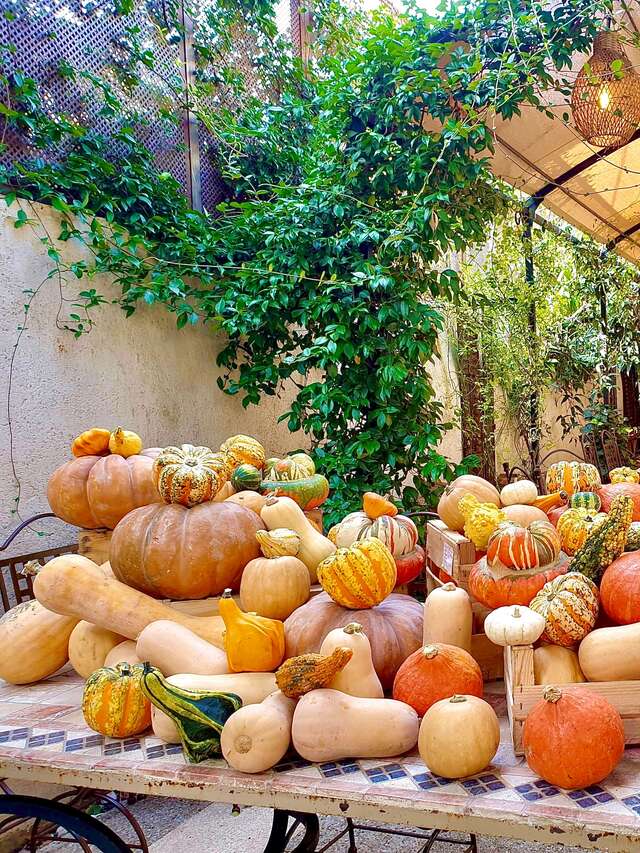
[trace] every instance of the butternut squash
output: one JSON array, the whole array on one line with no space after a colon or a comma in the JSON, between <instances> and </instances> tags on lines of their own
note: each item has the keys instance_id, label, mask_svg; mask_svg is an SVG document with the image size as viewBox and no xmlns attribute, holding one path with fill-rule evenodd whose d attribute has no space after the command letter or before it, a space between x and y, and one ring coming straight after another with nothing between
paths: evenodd
<instances>
[{"instance_id":1,"label":"butternut squash","mask_svg":"<svg viewBox=\"0 0 640 853\"><path fill-rule=\"evenodd\" d=\"M423 639L423 645L429 645L435 643L443 643L460 647L467 651L471 650L471 640L473 616L470 598L466 591L450 582L439 588L434 589L427 597L424 604Z\"/></svg>"},{"instance_id":2,"label":"butternut squash","mask_svg":"<svg viewBox=\"0 0 640 853\"><path fill-rule=\"evenodd\" d=\"M82 619L74 628L69 638L68 652L69 660L77 674L86 679L98 669L104 666L107 654L124 640L124 637L109 630L98 626Z\"/></svg>"},{"instance_id":3,"label":"butternut squash","mask_svg":"<svg viewBox=\"0 0 640 853\"><path fill-rule=\"evenodd\" d=\"M268 529L287 528L295 531L300 537L300 548L297 556L309 569L311 584L317 583L317 576L316 569L319 563L336 551L336 545L324 536L312 525L296 502L290 498L283 496L279 497L269 496L266 501L260 513L262 520Z\"/></svg>"},{"instance_id":4,"label":"butternut squash","mask_svg":"<svg viewBox=\"0 0 640 853\"><path fill-rule=\"evenodd\" d=\"M149 662L167 677L188 671L193 674L214 675L228 672L227 657L224 651L204 640L191 630L172 621L158 620L147 625L142 631L137 641L136 652L140 660Z\"/></svg>"},{"instance_id":5,"label":"butternut squash","mask_svg":"<svg viewBox=\"0 0 640 853\"><path fill-rule=\"evenodd\" d=\"M555 645L543 645L534 650L533 656L534 664L534 677L536 685L554 685L585 682L586 679L581 669L577 653L573 649Z\"/></svg>"},{"instance_id":6,"label":"butternut squash","mask_svg":"<svg viewBox=\"0 0 640 853\"><path fill-rule=\"evenodd\" d=\"M258 773L268 770L280 761L289 748L291 740L291 728L296 701L277 691L268 696L259 704L246 705L231 715L224 726L221 737L221 745L223 756L232 768L246 773Z\"/></svg>"},{"instance_id":7,"label":"butternut squash","mask_svg":"<svg viewBox=\"0 0 640 853\"><path fill-rule=\"evenodd\" d=\"M418 738L419 722L416 712L403 702L390 699L374 699L351 696L336 690L328 689L317 689L303 696L299 701L294 714L292 728L292 741L297 752L305 759L314 762L329 762L351 757L366 758L391 758L402 754L415 747Z\"/></svg>"},{"instance_id":8,"label":"butternut squash","mask_svg":"<svg viewBox=\"0 0 640 853\"><path fill-rule=\"evenodd\" d=\"M266 697L277 690L275 675L271 673L229 673L218 675L204 675L182 674L172 676L167 679L170 684L184 689L201 690L208 690L236 694L242 699L243 705L251 705L262 702ZM169 743L180 743L180 737L174 722L160 710L152 706L152 725L155 736Z\"/></svg>"},{"instance_id":9,"label":"butternut squash","mask_svg":"<svg viewBox=\"0 0 640 853\"><path fill-rule=\"evenodd\" d=\"M119 663L128 663L132 666L142 662L136 652L136 642L132 640L125 640L111 650L106 656L104 664L105 667L114 667Z\"/></svg>"},{"instance_id":10,"label":"butternut squash","mask_svg":"<svg viewBox=\"0 0 640 853\"><path fill-rule=\"evenodd\" d=\"M329 682L328 687L350 695L368 698L384 698L383 688L373 665L370 643L360 624L356 622L352 622L341 628L336 628L329 632L322 642L320 649L320 655L331 655L337 648L347 648L352 650L352 656L349 661Z\"/></svg>"},{"instance_id":11,"label":"butternut squash","mask_svg":"<svg viewBox=\"0 0 640 853\"><path fill-rule=\"evenodd\" d=\"M47 609L36 600L21 603L5 613L0 620L0 678L12 684L28 684L47 678L65 665L68 659L68 650L69 638L78 621L76 617L54 613Z\"/></svg>"},{"instance_id":12,"label":"butternut squash","mask_svg":"<svg viewBox=\"0 0 640 853\"><path fill-rule=\"evenodd\" d=\"M580 644L578 652L580 667L588 681L619 681L640 679L640 622L627 625L597 629L587 634Z\"/></svg>"},{"instance_id":13,"label":"butternut squash","mask_svg":"<svg viewBox=\"0 0 640 853\"><path fill-rule=\"evenodd\" d=\"M86 620L117 633L127 638L136 640L143 629L150 623L160 620L169 620L188 628L208 642L222 648L223 621L218 617L199 618L186 615L112 578L105 577L104 572L90 560L77 554L55 557L38 572L33 582L34 594L39 602L53 612Z\"/></svg>"}]
</instances>

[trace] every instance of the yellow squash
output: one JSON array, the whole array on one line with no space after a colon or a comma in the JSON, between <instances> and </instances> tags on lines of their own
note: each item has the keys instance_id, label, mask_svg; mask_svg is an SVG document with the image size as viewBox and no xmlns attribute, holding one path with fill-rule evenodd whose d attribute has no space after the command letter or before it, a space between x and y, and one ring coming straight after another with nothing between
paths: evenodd
<instances>
[{"instance_id":1,"label":"yellow squash","mask_svg":"<svg viewBox=\"0 0 640 853\"><path fill-rule=\"evenodd\" d=\"M226 589L219 603L219 613L225 624L224 642L230 672L269 672L278 667L284 658L285 646L284 626L281 621L267 618L251 613L244 613L232 598L231 589Z\"/></svg>"},{"instance_id":2,"label":"yellow squash","mask_svg":"<svg viewBox=\"0 0 640 853\"><path fill-rule=\"evenodd\" d=\"M383 601L392 591L396 583L397 570L393 556L387 547L379 540L374 537L356 542L348 548L341 548L321 562L317 568L318 579L323 588L337 604L350 609L364 609L374 607Z\"/></svg>"},{"instance_id":3,"label":"yellow squash","mask_svg":"<svg viewBox=\"0 0 640 853\"><path fill-rule=\"evenodd\" d=\"M110 435L108 446L111 453L118 454L124 457L128 457L140 453L142 449L142 440L139 435L130 430L125 430L118 426Z\"/></svg>"}]
</instances>

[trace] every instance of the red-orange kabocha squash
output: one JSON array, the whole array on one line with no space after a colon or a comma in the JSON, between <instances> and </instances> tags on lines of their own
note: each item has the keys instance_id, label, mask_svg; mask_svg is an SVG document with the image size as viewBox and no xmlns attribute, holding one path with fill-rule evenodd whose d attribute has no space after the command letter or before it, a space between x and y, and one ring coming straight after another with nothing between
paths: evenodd
<instances>
[{"instance_id":1,"label":"red-orange kabocha squash","mask_svg":"<svg viewBox=\"0 0 640 853\"><path fill-rule=\"evenodd\" d=\"M400 667L396 675L393 686L393 698L411 705L419 716L423 716L434 703L457 694L483 697L483 678L479 665L467 651L459 647L442 643L433 643L420 648L408 657Z\"/></svg>"},{"instance_id":2,"label":"red-orange kabocha squash","mask_svg":"<svg viewBox=\"0 0 640 853\"><path fill-rule=\"evenodd\" d=\"M515 571L502 577L495 577L488 566L486 558L482 558L473 567L469 576L469 591L475 599L490 609L511 605L517 605L528 606L531 601L547 582L566 572L569 565L568 561L560 562L554 566L543 571L531 572Z\"/></svg>"},{"instance_id":3,"label":"red-orange kabocha squash","mask_svg":"<svg viewBox=\"0 0 640 853\"><path fill-rule=\"evenodd\" d=\"M640 551L633 551L622 555L612 562L605 571L600 584L600 599L606 614L616 623L622 625L640 622Z\"/></svg>"},{"instance_id":4,"label":"red-orange kabocha squash","mask_svg":"<svg viewBox=\"0 0 640 853\"><path fill-rule=\"evenodd\" d=\"M626 482L610 484L602 486L597 493L601 501L601 511L605 513L609 512L613 500L620 495L624 495L630 497L633 502L633 521L640 521L640 485Z\"/></svg>"}]
</instances>

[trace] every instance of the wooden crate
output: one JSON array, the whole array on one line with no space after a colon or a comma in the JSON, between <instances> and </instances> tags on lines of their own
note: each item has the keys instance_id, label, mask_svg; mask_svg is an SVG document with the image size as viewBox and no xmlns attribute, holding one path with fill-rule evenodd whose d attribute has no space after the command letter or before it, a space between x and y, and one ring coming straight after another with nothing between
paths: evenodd
<instances>
[{"instance_id":1,"label":"wooden crate","mask_svg":"<svg viewBox=\"0 0 640 853\"><path fill-rule=\"evenodd\" d=\"M109 550L113 530L99 529L97 530L83 530L79 533L78 542L78 553L86 557L99 565L103 564L109 560Z\"/></svg>"},{"instance_id":2,"label":"wooden crate","mask_svg":"<svg viewBox=\"0 0 640 853\"><path fill-rule=\"evenodd\" d=\"M504 647L504 674L507 709L515 754L523 754L522 739L524 723L530 711L543 696L545 685L535 685L533 655L533 645ZM592 682L566 685L572 688L586 689L605 697L616 707L622 717L625 731L625 743L630 744L640 743L640 681L613 681L611 682Z\"/></svg>"},{"instance_id":3,"label":"wooden crate","mask_svg":"<svg viewBox=\"0 0 640 853\"><path fill-rule=\"evenodd\" d=\"M474 564L480 557L473 543L463 535L447 528L441 520L428 521L426 537L427 560L432 570L443 580L452 580L467 591L470 571Z\"/></svg>"}]
</instances>

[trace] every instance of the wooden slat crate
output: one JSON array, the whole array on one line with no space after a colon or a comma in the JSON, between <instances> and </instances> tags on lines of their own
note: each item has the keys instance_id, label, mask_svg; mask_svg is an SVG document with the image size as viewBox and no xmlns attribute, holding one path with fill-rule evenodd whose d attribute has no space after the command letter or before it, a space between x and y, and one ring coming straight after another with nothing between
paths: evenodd
<instances>
[{"instance_id":1,"label":"wooden slat crate","mask_svg":"<svg viewBox=\"0 0 640 853\"><path fill-rule=\"evenodd\" d=\"M477 552L473 543L463 535L447 528L441 520L428 521L426 538L427 554L427 559L432 571L439 576L441 580L451 579L467 591L469 574L473 565L482 555Z\"/></svg>"},{"instance_id":2,"label":"wooden slat crate","mask_svg":"<svg viewBox=\"0 0 640 853\"><path fill-rule=\"evenodd\" d=\"M515 754L523 754L522 739L524 723L530 711L543 696L545 685L535 685L534 674L533 645L504 647L504 673L507 708ZM613 681L611 682L591 682L567 685L569 688L586 689L605 697L617 708L623 720L625 732L625 743L630 744L640 743L640 681Z\"/></svg>"}]
</instances>

